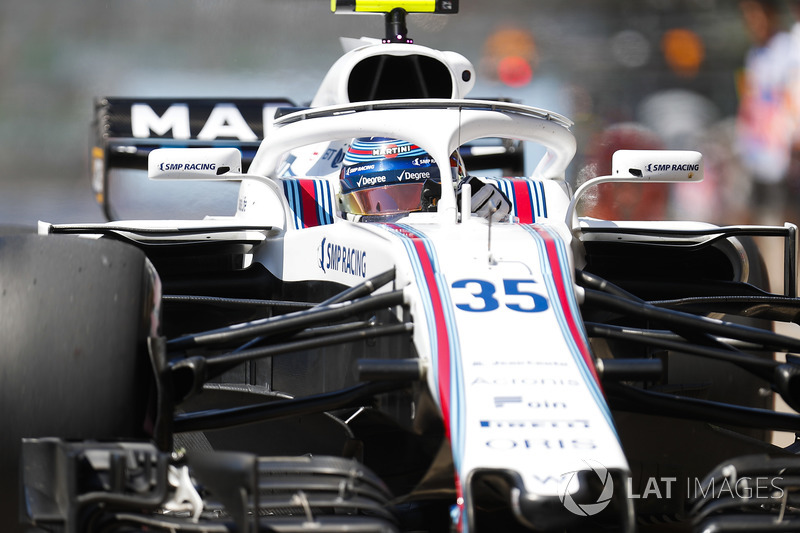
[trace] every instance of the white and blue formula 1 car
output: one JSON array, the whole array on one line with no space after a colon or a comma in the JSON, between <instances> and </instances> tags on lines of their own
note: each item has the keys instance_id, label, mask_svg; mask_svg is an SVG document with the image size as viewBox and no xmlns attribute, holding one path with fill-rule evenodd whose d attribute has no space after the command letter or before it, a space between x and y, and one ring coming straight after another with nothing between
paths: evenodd
<instances>
[{"instance_id":1,"label":"white and blue formula 1 car","mask_svg":"<svg viewBox=\"0 0 800 533\"><path fill-rule=\"evenodd\" d=\"M571 191L564 176L576 149L568 118L516 103L464 99L474 83L474 68L462 55L416 46L406 37L403 3L371 3L387 12L387 39L361 42L331 68L310 108L296 108L286 100L99 100L94 157L95 193L108 206L115 167L146 167L151 180L177 180L189 191L197 181L241 181L235 215L189 220L112 221L102 224L40 224L39 235L0 236L0 303L3 307L0 390L6 421L1 439L3 529L87 532L658 531L800 531L797 448L771 445L772 431L800 431L800 415L773 410L774 394L800 408L800 340L772 332L774 321L798 321L795 226L717 226L701 223L607 221L578 216L582 192L602 182L689 182L703 179L703 158L698 152L622 151L614 155L612 172ZM785 294L770 294L755 236L783 239ZM546 153L530 176L519 177L525 143L543 145ZM456 12L457 2L436 1L429 9Z\"/></svg>"}]
</instances>

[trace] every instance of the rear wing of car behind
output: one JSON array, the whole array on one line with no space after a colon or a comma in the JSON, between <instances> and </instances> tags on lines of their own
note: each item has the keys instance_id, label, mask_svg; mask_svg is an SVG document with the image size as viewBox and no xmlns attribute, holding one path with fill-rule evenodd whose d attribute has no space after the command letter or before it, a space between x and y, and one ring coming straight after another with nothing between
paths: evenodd
<instances>
[{"instance_id":1,"label":"rear wing of car behind","mask_svg":"<svg viewBox=\"0 0 800 533\"><path fill-rule=\"evenodd\" d=\"M147 170L147 157L155 148L180 147L232 147L240 150L245 168L253 158L261 141L267 133L278 108L295 107L294 102L284 98L117 98L104 97L95 100L90 161L92 189L107 218L114 219L108 201L109 176L116 170L123 169Z\"/></svg>"}]
</instances>

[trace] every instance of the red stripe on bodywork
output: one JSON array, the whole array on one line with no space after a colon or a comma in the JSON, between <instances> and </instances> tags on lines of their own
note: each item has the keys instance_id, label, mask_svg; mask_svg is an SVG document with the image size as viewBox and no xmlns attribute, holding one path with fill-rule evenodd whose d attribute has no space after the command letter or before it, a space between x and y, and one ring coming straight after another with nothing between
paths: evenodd
<instances>
[{"instance_id":1,"label":"red stripe on bodywork","mask_svg":"<svg viewBox=\"0 0 800 533\"><path fill-rule=\"evenodd\" d=\"M588 369L602 391L602 386L592 357L587 343L582 331L578 325L577 317L573 314L564 281L564 277L555 240L551 234L546 230L537 226L530 226L543 238L547 253L548 259L553 275L561 309L563 310L570 333L576 344Z\"/></svg>"},{"instance_id":2,"label":"red stripe on bodywork","mask_svg":"<svg viewBox=\"0 0 800 533\"><path fill-rule=\"evenodd\" d=\"M444 313L438 286L435 280L433 267L423 241L418 238L413 238L413 243L418 253L431 297L435 321L437 345L439 391L447 437L450 438L450 349Z\"/></svg>"},{"instance_id":3,"label":"red stripe on bodywork","mask_svg":"<svg viewBox=\"0 0 800 533\"><path fill-rule=\"evenodd\" d=\"M297 180L301 190L300 196L300 200L302 208L302 220L305 227L313 227L321 225L319 218L316 197L315 180L309 180L304 179Z\"/></svg>"},{"instance_id":4,"label":"red stripe on bodywork","mask_svg":"<svg viewBox=\"0 0 800 533\"><path fill-rule=\"evenodd\" d=\"M442 299L436 279L432 261L423 239L399 226L392 224L386 224L398 233L411 240L422 268L426 284L430 293L430 301L432 305L436 332L438 381L439 394L446 437L452 444L451 431L451 395L450 346ZM459 511L456 526L457 533L463 531L465 511L463 488L460 478L460 474L457 470L453 473Z\"/></svg>"},{"instance_id":5,"label":"red stripe on bodywork","mask_svg":"<svg viewBox=\"0 0 800 533\"><path fill-rule=\"evenodd\" d=\"M529 182L522 180L513 180L515 208L519 223L530 224L534 222L534 213L529 186Z\"/></svg>"},{"instance_id":6,"label":"red stripe on bodywork","mask_svg":"<svg viewBox=\"0 0 800 533\"><path fill-rule=\"evenodd\" d=\"M450 346L441 295L436 281L434 267L423 239L401 227L391 224L386 225L412 241L422 268L426 284L430 293L436 332L438 381L439 393L446 434L449 440L451 435L450 424L451 385L450 360Z\"/></svg>"}]
</instances>

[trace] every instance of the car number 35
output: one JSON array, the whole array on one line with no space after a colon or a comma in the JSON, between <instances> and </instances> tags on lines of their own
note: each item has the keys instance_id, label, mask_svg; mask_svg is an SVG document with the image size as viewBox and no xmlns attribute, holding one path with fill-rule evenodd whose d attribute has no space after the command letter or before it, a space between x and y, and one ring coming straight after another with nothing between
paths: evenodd
<instances>
[{"instance_id":1,"label":"car number 35","mask_svg":"<svg viewBox=\"0 0 800 533\"><path fill-rule=\"evenodd\" d=\"M458 309L469 312L488 312L496 310L502 305L511 310L519 312L530 313L542 312L548 309L549 305L547 298L531 290L537 283L531 279L505 279L501 281L503 285L499 292L494 282L481 279L460 279L451 284L455 294L468 291L472 298L467 303L455 303Z\"/></svg>"}]
</instances>

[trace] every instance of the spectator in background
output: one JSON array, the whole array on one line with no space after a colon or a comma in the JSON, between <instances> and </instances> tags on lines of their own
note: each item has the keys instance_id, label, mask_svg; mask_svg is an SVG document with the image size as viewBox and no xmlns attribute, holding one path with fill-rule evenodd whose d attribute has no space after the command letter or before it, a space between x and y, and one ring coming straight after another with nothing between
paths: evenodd
<instances>
[{"instance_id":1,"label":"spectator in background","mask_svg":"<svg viewBox=\"0 0 800 533\"><path fill-rule=\"evenodd\" d=\"M753 181L752 197L755 221L762 223L781 223L786 215L787 201L787 175L789 170L794 121L792 116L789 83L793 61L792 40L788 33L781 30L780 2L776 0L743 0L739 3L745 25L753 43L745 58L744 70L739 83L740 101L737 123L737 147L744 166Z\"/></svg>"}]
</instances>

